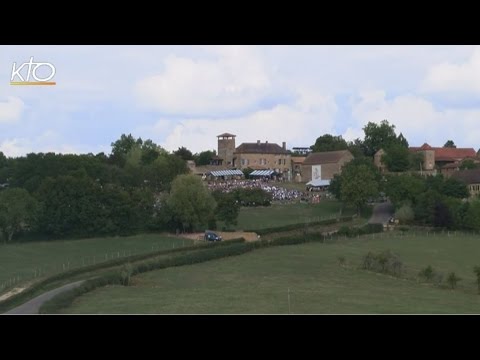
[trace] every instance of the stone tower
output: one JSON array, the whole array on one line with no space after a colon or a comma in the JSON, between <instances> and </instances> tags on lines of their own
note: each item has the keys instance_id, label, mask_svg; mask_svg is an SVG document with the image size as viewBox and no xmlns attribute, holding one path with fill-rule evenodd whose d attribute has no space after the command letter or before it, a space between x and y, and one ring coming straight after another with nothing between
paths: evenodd
<instances>
[{"instance_id":1,"label":"stone tower","mask_svg":"<svg viewBox=\"0 0 480 360\"><path fill-rule=\"evenodd\" d=\"M233 156L235 149L235 139L236 135L225 133L217 136L218 140L218 149L217 153L219 158L223 159L223 165L228 166L234 166Z\"/></svg>"}]
</instances>

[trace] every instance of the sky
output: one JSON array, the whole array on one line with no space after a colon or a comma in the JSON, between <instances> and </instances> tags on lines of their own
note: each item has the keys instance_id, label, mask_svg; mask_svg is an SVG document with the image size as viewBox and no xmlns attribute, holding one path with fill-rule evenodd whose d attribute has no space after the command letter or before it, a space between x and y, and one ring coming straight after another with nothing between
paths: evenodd
<instances>
[{"instance_id":1,"label":"sky","mask_svg":"<svg viewBox=\"0 0 480 360\"><path fill-rule=\"evenodd\" d=\"M87 153L110 152L112 143L124 133L151 140L172 152L183 145L194 153L217 148L217 135L226 132L236 134L236 143L264 141L281 144L285 140L287 148L311 146L322 134L340 135L348 141L363 136L362 128L369 122L379 122L385 119L396 126L397 133L402 132L412 146L420 146L426 142L433 146L442 146L450 138L459 147L480 148L480 46L390 46L386 45L296 46L131 46L27 46L0 46L0 151L11 158L32 152ZM47 62L55 66L54 86L14 86L10 85L13 62L19 66L32 58L37 62ZM48 76L46 66L38 68L38 77Z\"/></svg>"}]
</instances>

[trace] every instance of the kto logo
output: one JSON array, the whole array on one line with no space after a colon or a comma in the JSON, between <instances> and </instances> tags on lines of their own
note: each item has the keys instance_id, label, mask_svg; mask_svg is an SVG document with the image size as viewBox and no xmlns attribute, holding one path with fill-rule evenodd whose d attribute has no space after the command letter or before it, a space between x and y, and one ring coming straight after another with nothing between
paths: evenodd
<instances>
[{"instance_id":1,"label":"kto logo","mask_svg":"<svg viewBox=\"0 0 480 360\"><path fill-rule=\"evenodd\" d=\"M24 63L17 67L17 63L14 61L12 68L12 72L10 85L56 85L56 82L49 81L55 76L56 70L53 64L46 62L38 63L40 62L34 62L33 57L31 57L29 62ZM32 77L35 81L31 81L31 77ZM26 72L22 71L26 68Z\"/></svg>"}]
</instances>

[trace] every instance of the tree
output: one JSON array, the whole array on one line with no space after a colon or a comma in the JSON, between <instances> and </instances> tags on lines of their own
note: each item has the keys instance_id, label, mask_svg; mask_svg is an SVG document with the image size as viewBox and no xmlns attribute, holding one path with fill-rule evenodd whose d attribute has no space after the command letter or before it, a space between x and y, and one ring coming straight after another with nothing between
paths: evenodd
<instances>
[{"instance_id":1,"label":"tree","mask_svg":"<svg viewBox=\"0 0 480 360\"><path fill-rule=\"evenodd\" d=\"M36 194L37 199L41 202L42 208L38 218L38 227L43 233L57 237L74 235L79 236L86 236L97 234L103 226L102 222L105 212L101 203L101 186L87 177L78 178L71 176L61 176L56 178L47 178L43 181Z\"/></svg>"},{"instance_id":2,"label":"tree","mask_svg":"<svg viewBox=\"0 0 480 360\"><path fill-rule=\"evenodd\" d=\"M395 125L391 124L386 120L382 120L380 124L369 122L363 129L365 135L364 139L365 155L368 156L373 156L378 150L387 148L394 144L398 144L405 147L408 147L408 143L402 135L397 138L395 131Z\"/></svg>"},{"instance_id":3,"label":"tree","mask_svg":"<svg viewBox=\"0 0 480 360\"><path fill-rule=\"evenodd\" d=\"M141 161L142 165L148 165L150 164L158 158L158 156L163 155L161 154L166 155L168 152L160 146L154 143L152 140L148 139L142 144L141 149L142 150Z\"/></svg>"},{"instance_id":4,"label":"tree","mask_svg":"<svg viewBox=\"0 0 480 360\"><path fill-rule=\"evenodd\" d=\"M405 204L401 207L395 212L395 218L399 220L400 224L407 224L411 223L414 219L414 213L410 205Z\"/></svg>"},{"instance_id":5,"label":"tree","mask_svg":"<svg viewBox=\"0 0 480 360\"><path fill-rule=\"evenodd\" d=\"M471 159L466 159L462 161L459 167L460 170L470 169L474 169L478 168L478 164L477 164Z\"/></svg>"},{"instance_id":6,"label":"tree","mask_svg":"<svg viewBox=\"0 0 480 360\"><path fill-rule=\"evenodd\" d=\"M434 214L433 225L437 227L442 227L451 228L453 224L453 217L448 206L447 205L442 199L436 201L434 208Z\"/></svg>"},{"instance_id":7,"label":"tree","mask_svg":"<svg viewBox=\"0 0 480 360\"><path fill-rule=\"evenodd\" d=\"M347 142L340 136L334 136L329 134L325 134L317 138L315 144L310 147L313 152L322 152L342 150L346 150L348 147Z\"/></svg>"},{"instance_id":8,"label":"tree","mask_svg":"<svg viewBox=\"0 0 480 360\"><path fill-rule=\"evenodd\" d=\"M6 156L0 150L0 184L7 182L9 169L8 166L9 161L8 160Z\"/></svg>"},{"instance_id":9,"label":"tree","mask_svg":"<svg viewBox=\"0 0 480 360\"><path fill-rule=\"evenodd\" d=\"M449 177L451 178L446 179L443 185L442 190L442 194L446 196L458 198L462 199L464 198L468 198L469 196L469 191L466 185L462 182L454 178Z\"/></svg>"},{"instance_id":10,"label":"tree","mask_svg":"<svg viewBox=\"0 0 480 360\"><path fill-rule=\"evenodd\" d=\"M174 151L174 153L173 154L186 161L189 160L193 160L193 155L191 151L184 147L179 147L178 150Z\"/></svg>"},{"instance_id":11,"label":"tree","mask_svg":"<svg viewBox=\"0 0 480 360\"><path fill-rule=\"evenodd\" d=\"M441 195L436 191L432 189L428 189L417 196L415 200L414 209L415 215L415 219L421 223L433 225L435 216L435 207L437 203L441 200Z\"/></svg>"},{"instance_id":12,"label":"tree","mask_svg":"<svg viewBox=\"0 0 480 360\"><path fill-rule=\"evenodd\" d=\"M0 151L0 168L7 166L7 158L4 154L4 153Z\"/></svg>"},{"instance_id":13,"label":"tree","mask_svg":"<svg viewBox=\"0 0 480 360\"><path fill-rule=\"evenodd\" d=\"M347 149L351 152L355 159L356 158L357 158L365 156L366 150L363 142L361 139L357 138L357 139L348 142L347 145Z\"/></svg>"},{"instance_id":14,"label":"tree","mask_svg":"<svg viewBox=\"0 0 480 360\"><path fill-rule=\"evenodd\" d=\"M335 174L331 180L328 189L329 192L334 195L337 200L340 200L341 198L341 182L342 178L339 174Z\"/></svg>"},{"instance_id":15,"label":"tree","mask_svg":"<svg viewBox=\"0 0 480 360\"><path fill-rule=\"evenodd\" d=\"M475 200L471 202L470 203L465 216L465 226L470 229L477 231L479 231L480 229L480 202L479 200Z\"/></svg>"},{"instance_id":16,"label":"tree","mask_svg":"<svg viewBox=\"0 0 480 360\"><path fill-rule=\"evenodd\" d=\"M15 188L10 188L0 192L0 229L4 238L4 241L10 242L15 234L31 226L35 217L37 208L37 202L25 189Z\"/></svg>"},{"instance_id":17,"label":"tree","mask_svg":"<svg viewBox=\"0 0 480 360\"><path fill-rule=\"evenodd\" d=\"M409 153L409 170L417 171L421 171L423 169L424 157L423 153L421 152L411 152L413 153Z\"/></svg>"},{"instance_id":18,"label":"tree","mask_svg":"<svg viewBox=\"0 0 480 360\"><path fill-rule=\"evenodd\" d=\"M130 134L128 135L122 134L119 140L115 141L116 142L111 143L112 150L111 154L110 159L113 163L123 167L125 163L125 159L129 151L136 145L141 146L143 142L141 138L136 139Z\"/></svg>"},{"instance_id":19,"label":"tree","mask_svg":"<svg viewBox=\"0 0 480 360\"><path fill-rule=\"evenodd\" d=\"M234 193L224 193L220 191L214 191L213 195L217 203L215 214L218 220L225 222L226 228L230 225L236 225L240 209L240 204L236 199Z\"/></svg>"},{"instance_id":20,"label":"tree","mask_svg":"<svg viewBox=\"0 0 480 360\"><path fill-rule=\"evenodd\" d=\"M246 179L249 179L250 174L255 170L249 167L246 168L245 167L242 171Z\"/></svg>"},{"instance_id":21,"label":"tree","mask_svg":"<svg viewBox=\"0 0 480 360\"><path fill-rule=\"evenodd\" d=\"M212 151L208 150L206 151L200 152L199 154L195 154L194 158L195 160L196 165L201 166L210 164L211 161L214 156L216 156L216 151L214 150Z\"/></svg>"},{"instance_id":22,"label":"tree","mask_svg":"<svg viewBox=\"0 0 480 360\"><path fill-rule=\"evenodd\" d=\"M452 140L448 140L444 145L443 147L446 148L456 148L456 146Z\"/></svg>"},{"instance_id":23,"label":"tree","mask_svg":"<svg viewBox=\"0 0 480 360\"><path fill-rule=\"evenodd\" d=\"M141 145L135 144L134 144L127 153L125 157L125 168L134 168L136 171L142 164L142 152Z\"/></svg>"},{"instance_id":24,"label":"tree","mask_svg":"<svg viewBox=\"0 0 480 360\"><path fill-rule=\"evenodd\" d=\"M382 157L382 163L384 163L389 171L394 172L403 172L409 169L410 165L410 154L407 148L402 145L398 143L394 143L385 149L385 153Z\"/></svg>"},{"instance_id":25,"label":"tree","mask_svg":"<svg viewBox=\"0 0 480 360\"><path fill-rule=\"evenodd\" d=\"M368 166L364 164L357 165L348 163L343 169L342 168L340 190L341 200L356 207L359 215L361 210L365 205L370 197L378 197L379 189L379 184L374 174Z\"/></svg>"},{"instance_id":26,"label":"tree","mask_svg":"<svg viewBox=\"0 0 480 360\"><path fill-rule=\"evenodd\" d=\"M199 177L194 175L179 175L173 182L167 202L173 219L182 227L183 231L191 231L195 229L199 229L206 226L209 219L213 216L216 205L214 198L204 185Z\"/></svg>"},{"instance_id":27,"label":"tree","mask_svg":"<svg viewBox=\"0 0 480 360\"><path fill-rule=\"evenodd\" d=\"M409 145L407 139L402 135L404 134L400 133L397 139L397 143L406 148L408 148Z\"/></svg>"},{"instance_id":28,"label":"tree","mask_svg":"<svg viewBox=\"0 0 480 360\"><path fill-rule=\"evenodd\" d=\"M405 174L399 175L392 175L386 177L385 193L392 202L394 206L398 208L406 203L414 203L419 195L423 193L425 189L425 180L418 176L409 175Z\"/></svg>"}]
</instances>

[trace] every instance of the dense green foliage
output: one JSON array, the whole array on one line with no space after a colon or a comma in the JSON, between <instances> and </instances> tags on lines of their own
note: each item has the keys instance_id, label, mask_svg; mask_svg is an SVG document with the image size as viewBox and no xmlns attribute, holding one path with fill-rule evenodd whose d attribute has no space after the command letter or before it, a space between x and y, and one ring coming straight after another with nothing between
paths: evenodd
<instances>
[{"instance_id":1,"label":"dense green foliage","mask_svg":"<svg viewBox=\"0 0 480 360\"><path fill-rule=\"evenodd\" d=\"M386 120L382 120L380 124L369 122L363 129L365 135L364 140L365 156L373 156L378 150L383 149L385 150L394 145L399 145L405 148L408 148L408 143L401 133L398 137L395 132L395 125L391 124Z\"/></svg>"},{"instance_id":2,"label":"dense green foliage","mask_svg":"<svg viewBox=\"0 0 480 360\"><path fill-rule=\"evenodd\" d=\"M330 151L347 150L348 146L347 142L340 136L334 136L329 134L325 134L317 138L316 143L310 147L313 152L326 152Z\"/></svg>"},{"instance_id":3,"label":"dense green foliage","mask_svg":"<svg viewBox=\"0 0 480 360\"><path fill-rule=\"evenodd\" d=\"M35 224L35 216L37 215L38 205L36 201L25 189L17 188L10 188L0 192L0 238L3 237L4 242L12 240L13 236L19 232L28 230L31 226Z\"/></svg>"},{"instance_id":4,"label":"dense green foliage","mask_svg":"<svg viewBox=\"0 0 480 360\"><path fill-rule=\"evenodd\" d=\"M83 237L107 235L123 235L145 230L167 228L166 223L161 220L156 204L161 194L169 191L174 178L187 172L186 162L180 157L169 153L151 141L123 134L118 140L112 143L112 152L108 156L103 153L96 154L68 155L49 153L32 153L16 158L7 158L0 152L0 194L8 195L11 189L24 190L23 198L33 197L24 208L23 215L16 214L16 225L6 225L5 216L0 216L0 222L8 239L13 236L13 232L25 237L29 231L38 238L43 237L55 238L62 237ZM26 201L15 201L15 209L19 210ZM8 183L7 188L1 184ZM3 202L5 210L7 202ZM35 212L39 216L31 216ZM32 208L38 208L36 212Z\"/></svg>"},{"instance_id":5,"label":"dense green foliage","mask_svg":"<svg viewBox=\"0 0 480 360\"><path fill-rule=\"evenodd\" d=\"M173 182L171 191L167 201L167 205L172 215L173 222L176 222L178 227L184 231L202 230L206 228L209 221L213 216L216 206L215 200L208 189L204 185L199 177L194 175L179 175Z\"/></svg>"}]
</instances>

